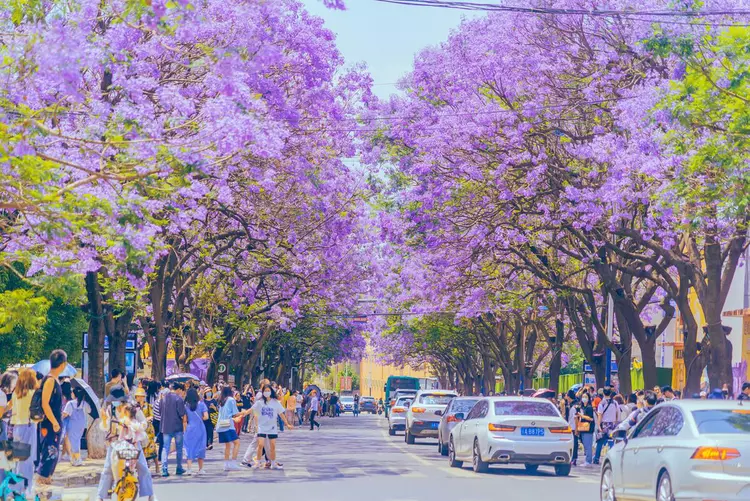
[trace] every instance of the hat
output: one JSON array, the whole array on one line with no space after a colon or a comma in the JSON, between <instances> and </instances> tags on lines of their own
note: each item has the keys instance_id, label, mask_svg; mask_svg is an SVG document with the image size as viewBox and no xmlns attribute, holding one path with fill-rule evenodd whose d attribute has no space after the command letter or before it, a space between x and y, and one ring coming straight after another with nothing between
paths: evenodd
<instances>
[{"instance_id":1,"label":"hat","mask_svg":"<svg viewBox=\"0 0 750 501\"><path fill-rule=\"evenodd\" d=\"M115 385L110 388L110 394L106 397L105 402L108 403L123 402L127 402L128 398L122 385Z\"/></svg>"},{"instance_id":2,"label":"hat","mask_svg":"<svg viewBox=\"0 0 750 501\"><path fill-rule=\"evenodd\" d=\"M134 396L135 397L146 397L146 391L141 387L140 387L135 391Z\"/></svg>"}]
</instances>

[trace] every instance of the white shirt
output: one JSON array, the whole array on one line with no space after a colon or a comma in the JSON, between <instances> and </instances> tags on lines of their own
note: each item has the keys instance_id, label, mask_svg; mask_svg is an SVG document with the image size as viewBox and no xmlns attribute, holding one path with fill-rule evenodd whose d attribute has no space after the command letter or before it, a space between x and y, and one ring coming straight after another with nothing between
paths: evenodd
<instances>
[{"instance_id":1,"label":"white shirt","mask_svg":"<svg viewBox=\"0 0 750 501\"><path fill-rule=\"evenodd\" d=\"M285 410L280 402L275 399L269 399L266 404L262 398L255 402L252 409L258 420L258 434L278 434L277 424L279 414L283 414Z\"/></svg>"},{"instance_id":2,"label":"white shirt","mask_svg":"<svg viewBox=\"0 0 750 501\"><path fill-rule=\"evenodd\" d=\"M1 389L0 391L0 407L6 407L8 403L6 394Z\"/></svg>"},{"instance_id":3,"label":"white shirt","mask_svg":"<svg viewBox=\"0 0 750 501\"><path fill-rule=\"evenodd\" d=\"M310 410L313 411L318 411L319 409L319 399L316 394L316 396L312 397L310 403Z\"/></svg>"},{"instance_id":4,"label":"white shirt","mask_svg":"<svg viewBox=\"0 0 750 501\"><path fill-rule=\"evenodd\" d=\"M609 400L602 400L599 405L597 411L601 416L601 423L616 423L620 421L618 419L619 407L618 403L611 399L611 405Z\"/></svg>"},{"instance_id":5,"label":"white shirt","mask_svg":"<svg viewBox=\"0 0 750 501\"><path fill-rule=\"evenodd\" d=\"M301 394L299 394L295 397L296 401L295 407L298 409L300 409L302 405L304 398Z\"/></svg>"}]
</instances>

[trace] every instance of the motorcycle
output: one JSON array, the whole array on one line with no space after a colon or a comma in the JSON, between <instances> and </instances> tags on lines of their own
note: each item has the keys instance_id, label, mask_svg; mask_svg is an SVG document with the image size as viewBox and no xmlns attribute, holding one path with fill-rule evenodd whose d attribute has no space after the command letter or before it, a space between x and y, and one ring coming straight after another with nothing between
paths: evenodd
<instances>
[{"instance_id":1,"label":"motorcycle","mask_svg":"<svg viewBox=\"0 0 750 501\"><path fill-rule=\"evenodd\" d=\"M380 415L382 414L384 410L383 408L383 404L380 404L380 402L377 406L377 414Z\"/></svg>"},{"instance_id":2,"label":"motorcycle","mask_svg":"<svg viewBox=\"0 0 750 501\"><path fill-rule=\"evenodd\" d=\"M138 497L138 485L137 462L141 453L140 449L135 445L125 440L118 440L112 444L112 465L114 478L118 479L110 494L116 494L118 501L136 501Z\"/></svg>"}]
</instances>

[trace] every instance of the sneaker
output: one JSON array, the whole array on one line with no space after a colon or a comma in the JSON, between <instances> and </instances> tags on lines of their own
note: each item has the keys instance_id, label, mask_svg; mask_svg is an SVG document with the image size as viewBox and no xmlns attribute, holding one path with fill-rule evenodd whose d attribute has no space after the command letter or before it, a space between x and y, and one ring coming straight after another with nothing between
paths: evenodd
<instances>
[{"instance_id":1,"label":"sneaker","mask_svg":"<svg viewBox=\"0 0 750 501\"><path fill-rule=\"evenodd\" d=\"M170 476L170 474L166 471L162 471L161 476L162 478L166 478Z\"/></svg>"},{"instance_id":2,"label":"sneaker","mask_svg":"<svg viewBox=\"0 0 750 501\"><path fill-rule=\"evenodd\" d=\"M252 463L243 459L240 464L243 466L248 467L252 467Z\"/></svg>"},{"instance_id":3,"label":"sneaker","mask_svg":"<svg viewBox=\"0 0 750 501\"><path fill-rule=\"evenodd\" d=\"M226 471L236 471L240 469L239 465L235 462L237 461L231 461L227 464L226 469Z\"/></svg>"},{"instance_id":4,"label":"sneaker","mask_svg":"<svg viewBox=\"0 0 750 501\"><path fill-rule=\"evenodd\" d=\"M278 463L273 462L270 468L270 469L277 470L283 470L283 465Z\"/></svg>"},{"instance_id":5,"label":"sneaker","mask_svg":"<svg viewBox=\"0 0 750 501\"><path fill-rule=\"evenodd\" d=\"M269 469L270 468L272 464L271 461L266 461L264 467L265 469Z\"/></svg>"},{"instance_id":6,"label":"sneaker","mask_svg":"<svg viewBox=\"0 0 750 501\"><path fill-rule=\"evenodd\" d=\"M177 469L176 471L176 475L179 476L181 476L185 474L186 472L186 470L182 469Z\"/></svg>"},{"instance_id":7,"label":"sneaker","mask_svg":"<svg viewBox=\"0 0 750 501\"><path fill-rule=\"evenodd\" d=\"M209 445L207 446L207 450L213 450L214 447L212 443L211 445Z\"/></svg>"},{"instance_id":8,"label":"sneaker","mask_svg":"<svg viewBox=\"0 0 750 501\"><path fill-rule=\"evenodd\" d=\"M187 469L184 473L183 475L186 476L192 476L193 474L193 473L192 469Z\"/></svg>"},{"instance_id":9,"label":"sneaker","mask_svg":"<svg viewBox=\"0 0 750 501\"><path fill-rule=\"evenodd\" d=\"M202 476L206 474L205 470L203 469L199 469L196 473L197 476Z\"/></svg>"},{"instance_id":10,"label":"sneaker","mask_svg":"<svg viewBox=\"0 0 750 501\"><path fill-rule=\"evenodd\" d=\"M579 465L579 466L584 468L592 466L591 463L585 462L583 462L583 463Z\"/></svg>"},{"instance_id":11,"label":"sneaker","mask_svg":"<svg viewBox=\"0 0 750 501\"><path fill-rule=\"evenodd\" d=\"M229 471L229 461L225 461L224 464L223 470L225 471Z\"/></svg>"}]
</instances>

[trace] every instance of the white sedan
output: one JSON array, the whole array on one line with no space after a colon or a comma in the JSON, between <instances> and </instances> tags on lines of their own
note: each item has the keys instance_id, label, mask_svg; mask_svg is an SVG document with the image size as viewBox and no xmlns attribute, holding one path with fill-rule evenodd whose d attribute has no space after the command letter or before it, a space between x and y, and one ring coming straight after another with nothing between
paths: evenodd
<instances>
[{"instance_id":1,"label":"white sedan","mask_svg":"<svg viewBox=\"0 0 750 501\"><path fill-rule=\"evenodd\" d=\"M534 472L542 465L553 466L558 476L566 476L570 474L574 440L572 431L555 406L546 399L519 397L491 397L480 400L463 420L451 430L449 441L449 462L452 467L461 467L464 461L471 461L474 471L478 473L486 472L490 464L524 464L528 471Z\"/></svg>"},{"instance_id":2,"label":"white sedan","mask_svg":"<svg viewBox=\"0 0 750 501\"><path fill-rule=\"evenodd\" d=\"M602 501L630 501L634 500L681 501L737 501L750 499L750 402L698 399L666 402L653 408L626 437L616 433L617 443L611 448L603 462L600 489Z\"/></svg>"},{"instance_id":3,"label":"white sedan","mask_svg":"<svg viewBox=\"0 0 750 501\"><path fill-rule=\"evenodd\" d=\"M405 441L408 444L414 444L417 437L421 437L438 438L439 426L443 412L452 399L456 397L457 393L451 390L419 390L415 396L413 401L406 414Z\"/></svg>"}]
</instances>

